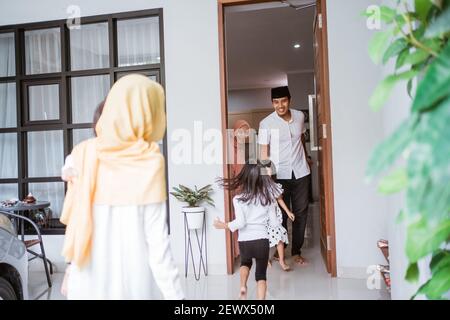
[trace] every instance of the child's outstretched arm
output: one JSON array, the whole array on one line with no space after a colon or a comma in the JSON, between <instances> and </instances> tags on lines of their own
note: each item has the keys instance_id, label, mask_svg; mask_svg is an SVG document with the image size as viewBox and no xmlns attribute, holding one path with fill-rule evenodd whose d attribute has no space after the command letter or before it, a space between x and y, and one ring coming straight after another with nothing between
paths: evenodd
<instances>
[{"instance_id":1,"label":"child's outstretched arm","mask_svg":"<svg viewBox=\"0 0 450 320\"><path fill-rule=\"evenodd\" d=\"M214 224L213 224L216 229L228 229L232 232L234 232L237 230L241 229L246 225L246 221L245 216L242 210L241 206L236 198L233 198L233 203L235 211L236 218L233 221L226 223L222 221L218 218L215 219Z\"/></svg>"},{"instance_id":2,"label":"child's outstretched arm","mask_svg":"<svg viewBox=\"0 0 450 320\"><path fill-rule=\"evenodd\" d=\"M289 209L283 199L281 195L277 200L278 203L286 213L291 220L293 221L295 220L295 216Z\"/></svg>"},{"instance_id":3,"label":"child's outstretched arm","mask_svg":"<svg viewBox=\"0 0 450 320\"><path fill-rule=\"evenodd\" d=\"M226 223L222 221L217 217L214 221L213 226L217 229L223 229L227 230L228 228L228 223Z\"/></svg>"}]
</instances>

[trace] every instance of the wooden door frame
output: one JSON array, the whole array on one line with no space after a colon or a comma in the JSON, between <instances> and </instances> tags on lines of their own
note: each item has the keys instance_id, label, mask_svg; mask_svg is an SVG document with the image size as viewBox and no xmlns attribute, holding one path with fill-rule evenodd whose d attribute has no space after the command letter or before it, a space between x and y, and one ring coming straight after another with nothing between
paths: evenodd
<instances>
[{"instance_id":1,"label":"wooden door frame","mask_svg":"<svg viewBox=\"0 0 450 320\"><path fill-rule=\"evenodd\" d=\"M326 0L320 0L316 2L321 5L323 30L322 34L323 62L323 73L321 78L323 91L323 99L325 107L326 120L329 125L327 132L326 147L329 151L327 160L324 164L326 173L324 177L325 205L328 219L327 224L330 230L331 260L331 277L337 277L336 251L335 228L334 199L333 184L332 149L331 120L329 81L328 44ZM226 132L228 128L227 97L226 63L225 46L224 8L228 6L243 5L253 4L267 2L275 2L275 0L218 0L218 15L220 80L221 106L221 118L224 151L223 154L223 171L224 177L230 177L230 166L227 161L229 152ZM231 248L232 244L232 237L230 231L226 231L226 242L227 274L233 274L234 260ZM230 210L231 202L229 191L225 190L224 193L225 198L224 205L226 222L230 220Z\"/></svg>"}]
</instances>

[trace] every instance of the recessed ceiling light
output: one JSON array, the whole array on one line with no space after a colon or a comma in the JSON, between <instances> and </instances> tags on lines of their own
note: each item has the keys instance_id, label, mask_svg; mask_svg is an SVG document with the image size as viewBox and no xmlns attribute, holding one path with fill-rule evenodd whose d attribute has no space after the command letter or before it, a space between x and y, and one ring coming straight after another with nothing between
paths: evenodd
<instances>
[{"instance_id":1,"label":"recessed ceiling light","mask_svg":"<svg viewBox=\"0 0 450 320\"><path fill-rule=\"evenodd\" d=\"M295 49L299 49L301 46L301 45L297 43L293 45L295 46L294 47Z\"/></svg>"}]
</instances>

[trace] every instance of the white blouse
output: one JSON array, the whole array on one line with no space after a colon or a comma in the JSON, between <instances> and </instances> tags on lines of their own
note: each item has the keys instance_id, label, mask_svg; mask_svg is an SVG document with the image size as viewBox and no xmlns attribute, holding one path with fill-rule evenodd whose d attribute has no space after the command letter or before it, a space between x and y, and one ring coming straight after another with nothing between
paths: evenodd
<instances>
[{"instance_id":1,"label":"white blouse","mask_svg":"<svg viewBox=\"0 0 450 320\"><path fill-rule=\"evenodd\" d=\"M233 198L233 202L236 219L228 223L229 229L233 232L239 229L238 241L249 241L263 239L268 239L268 233L267 226L276 227L279 225L273 205L263 206L258 200L257 204L253 202L245 203L239 200L239 195Z\"/></svg>"}]
</instances>

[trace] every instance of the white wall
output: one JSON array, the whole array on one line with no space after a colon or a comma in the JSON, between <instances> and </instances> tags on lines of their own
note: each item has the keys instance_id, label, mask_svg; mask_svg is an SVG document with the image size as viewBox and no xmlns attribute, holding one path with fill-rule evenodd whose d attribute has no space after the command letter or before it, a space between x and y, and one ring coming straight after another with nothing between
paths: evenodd
<instances>
[{"instance_id":1,"label":"white wall","mask_svg":"<svg viewBox=\"0 0 450 320\"><path fill-rule=\"evenodd\" d=\"M171 0L131 0L125 1L91 0L63 0L59 1L45 0L31 3L25 0L18 0L2 6L0 13L0 25L63 19L67 17L66 8L71 5L80 5L82 16L86 16L156 8L164 8L164 39L165 51L169 149L169 188L181 183L201 186L213 182L215 178L222 175L222 165L176 165L172 162L170 137L175 129L185 128L193 132L193 121L202 121L204 129L213 128L221 129L218 40L218 18L216 1L204 0L187 1ZM216 216L223 216L224 199L222 191L218 189L213 197L216 202L216 209L208 208L208 255L209 273L226 274L225 235L223 231L216 231L211 228L213 220ZM171 221L171 243L176 261L180 266L184 266L184 238L182 216L180 212L181 204L171 199L170 203ZM59 252L62 245L62 237L47 237L50 257L57 262L62 262Z\"/></svg>"},{"instance_id":2,"label":"white wall","mask_svg":"<svg viewBox=\"0 0 450 320\"><path fill-rule=\"evenodd\" d=\"M237 112L248 111L254 109L265 109L263 108L272 109L271 96L271 88L260 88L258 89L230 90L228 92L228 112Z\"/></svg>"},{"instance_id":3,"label":"white wall","mask_svg":"<svg viewBox=\"0 0 450 320\"><path fill-rule=\"evenodd\" d=\"M365 19L360 15L368 6L378 3L372 0L354 0L350 1L327 1L330 80L331 108L333 147L334 190L338 275L345 277L367 277L365 271L368 266L385 262L376 245L377 239L388 237L387 210L387 200L376 192L374 185L366 185L364 181L366 165L373 149L384 135L382 114L370 112L368 104L368 100L381 77L381 70L370 61L367 51L368 43L373 33L366 26Z\"/></svg>"}]
</instances>

